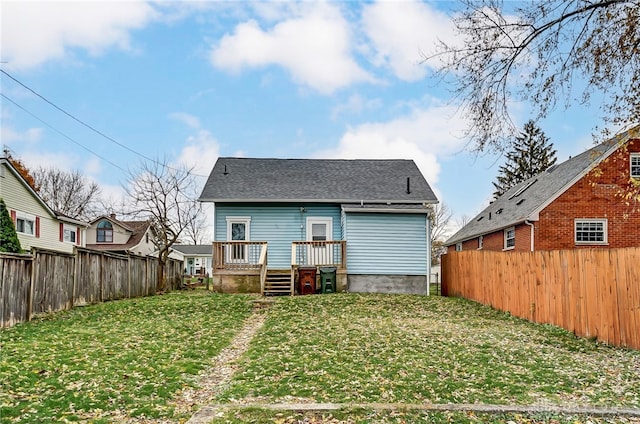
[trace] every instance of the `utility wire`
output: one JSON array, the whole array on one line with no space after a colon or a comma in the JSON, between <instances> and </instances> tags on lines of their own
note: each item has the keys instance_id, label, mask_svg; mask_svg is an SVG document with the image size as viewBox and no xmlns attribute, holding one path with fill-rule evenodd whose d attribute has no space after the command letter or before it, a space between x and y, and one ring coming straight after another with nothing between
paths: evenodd
<instances>
[{"instance_id":1,"label":"utility wire","mask_svg":"<svg viewBox=\"0 0 640 424\"><path fill-rule=\"evenodd\" d=\"M100 159L121 170L125 172L129 172L128 171L104 157L93 151L70 137L54 127L37 116L13 100L4 94L0 92L0 96L14 105L55 132L59 134L73 143L92 154Z\"/></svg>"},{"instance_id":2,"label":"utility wire","mask_svg":"<svg viewBox=\"0 0 640 424\"><path fill-rule=\"evenodd\" d=\"M0 68L0 72L39 98L48 104L72 119L111 142L147 160L163 167L177 171L179 170L157 160L151 158L121 143L92 126L81 120L57 105L14 77L3 69ZM192 173L190 174L195 176L207 178L209 176ZM39 120L41 120L29 112L28 113ZM18 104L10 100L13 104ZM18 105L21 109L26 110Z\"/></svg>"}]
</instances>

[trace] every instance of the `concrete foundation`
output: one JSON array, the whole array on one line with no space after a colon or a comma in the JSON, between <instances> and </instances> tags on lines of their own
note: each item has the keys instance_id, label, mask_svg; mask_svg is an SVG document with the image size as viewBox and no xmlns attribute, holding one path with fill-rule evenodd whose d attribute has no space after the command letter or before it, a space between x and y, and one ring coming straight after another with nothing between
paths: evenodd
<instances>
[{"instance_id":1,"label":"concrete foundation","mask_svg":"<svg viewBox=\"0 0 640 424\"><path fill-rule=\"evenodd\" d=\"M348 292L367 293L407 294L411 294L428 295L428 281L426 276L402 275L353 275L349 274L347 278Z\"/></svg>"},{"instance_id":2,"label":"concrete foundation","mask_svg":"<svg viewBox=\"0 0 640 424\"><path fill-rule=\"evenodd\" d=\"M260 278L259 271L245 271L226 271L223 273L214 273L213 278L213 291L221 293L260 293Z\"/></svg>"}]
</instances>

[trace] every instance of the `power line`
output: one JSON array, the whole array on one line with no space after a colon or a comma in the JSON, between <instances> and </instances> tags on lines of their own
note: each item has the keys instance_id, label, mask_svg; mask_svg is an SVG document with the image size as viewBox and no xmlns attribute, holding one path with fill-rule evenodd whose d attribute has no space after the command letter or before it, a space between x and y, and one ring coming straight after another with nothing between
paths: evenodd
<instances>
[{"instance_id":1,"label":"power line","mask_svg":"<svg viewBox=\"0 0 640 424\"><path fill-rule=\"evenodd\" d=\"M70 137L37 116L13 100L4 94L0 92L0 96L14 105L41 123L78 146L92 154L100 159L125 172L129 172L118 165L112 162L108 159L103 157Z\"/></svg>"},{"instance_id":2,"label":"power line","mask_svg":"<svg viewBox=\"0 0 640 424\"><path fill-rule=\"evenodd\" d=\"M180 170L147 156L121 143L109 136L60 107L14 77L3 69L0 68L0 72L51 106L85 127L111 142L151 162L174 171L180 171ZM20 106L13 101L7 98L7 99L35 118L56 131L54 128L42 121L33 114ZM190 174L194 176L207 178L209 175L201 175L190 172ZM67 138L72 139L61 133L59 133ZM88 150L85 146L80 146L82 147ZM108 163L113 163L107 160ZM74 143L78 144L75 140Z\"/></svg>"}]
</instances>

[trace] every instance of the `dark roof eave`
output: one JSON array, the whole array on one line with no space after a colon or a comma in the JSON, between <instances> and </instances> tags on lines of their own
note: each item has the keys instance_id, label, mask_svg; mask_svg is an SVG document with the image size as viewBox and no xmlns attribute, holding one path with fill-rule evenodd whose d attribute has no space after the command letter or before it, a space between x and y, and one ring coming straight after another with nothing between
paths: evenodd
<instances>
[{"instance_id":1,"label":"dark roof eave","mask_svg":"<svg viewBox=\"0 0 640 424\"><path fill-rule=\"evenodd\" d=\"M522 224L528 221L530 222L537 221L538 217L534 218L530 216L529 217L521 218L499 226L494 228L489 228L484 231L462 237L454 238L455 236L445 241L445 246L449 246L466 241L475 239L475 238L507 229L507 228Z\"/></svg>"},{"instance_id":2,"label":"dark roof eave","mask_svg":"<svg viewBox=\"0 0 640 424\"><path fill-rule=\"evenodd\" d=\"M268 199L262 198L246 199L240 198L234 199L199 198L199 202L226 203L338 203L343 204L348 203L383 204L438 204L438 199L403 199L387 200L381 199L377 200L365 199L313 199L311 198L303 199L294 198L290 199Z\"/></svg>"}]
</instances>

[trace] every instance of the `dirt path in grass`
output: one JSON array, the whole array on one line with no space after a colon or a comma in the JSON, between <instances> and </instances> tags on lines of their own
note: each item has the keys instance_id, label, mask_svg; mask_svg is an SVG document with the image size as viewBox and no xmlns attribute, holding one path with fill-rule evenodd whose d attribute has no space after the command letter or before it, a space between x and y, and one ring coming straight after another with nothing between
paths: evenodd
<instances>
[{"instance_id":1,"label":"dirt path in grass","mask_svg":"<svg viewBox=\"0 0 640 424\"><path fill-rule=\"evenodd\" d=\"M213 359L212 364L201 372L196 383L196 387L184 390L175 401L176 412L180 414L192 411L194 406L210 404L217 395L226 389L237 367L237 362L246 351L251 340L264 323L267 314L258 308L246 322L244 326L231 342L229 346L225 348ZM199 421L196 414L187 423L192 424L207 421Z\"/></svg>"}]
</instances>

